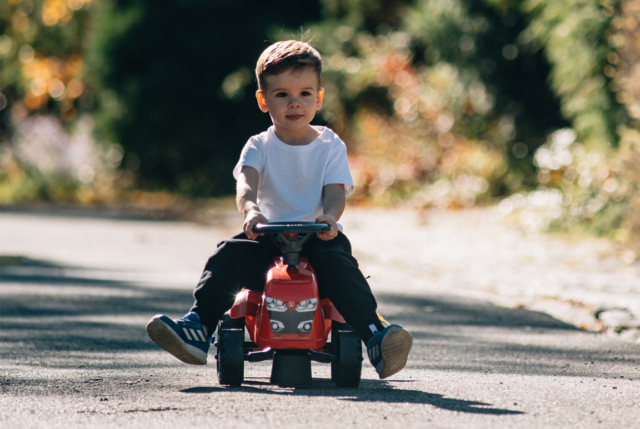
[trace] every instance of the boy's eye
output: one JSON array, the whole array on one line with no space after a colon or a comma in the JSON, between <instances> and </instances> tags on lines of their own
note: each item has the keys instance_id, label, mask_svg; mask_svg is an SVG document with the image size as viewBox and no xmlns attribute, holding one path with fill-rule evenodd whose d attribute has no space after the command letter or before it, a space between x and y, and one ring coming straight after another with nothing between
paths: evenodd
<instances>
[{"instance_id":1,"label":"boy's eye","mask_svg":"<svg viewBox=\"0 0 640 429\"><path fill-rule=\"evenodd\" d=\"M307 96L311 95L311 93L307 91L304 91L300 94L303 96Z\"/></svg>"},{"instance_id":2,"label":"boy's eye","mask_svg":"<svg viewBox=\"0 0 640 429\"><path fill-rule=\"evenodd\" d=\"M277 97L286 97L287 95L287 93L283 92L279 92L281 93L277 93L276 96Z\"/></svg>"}]
</instances>

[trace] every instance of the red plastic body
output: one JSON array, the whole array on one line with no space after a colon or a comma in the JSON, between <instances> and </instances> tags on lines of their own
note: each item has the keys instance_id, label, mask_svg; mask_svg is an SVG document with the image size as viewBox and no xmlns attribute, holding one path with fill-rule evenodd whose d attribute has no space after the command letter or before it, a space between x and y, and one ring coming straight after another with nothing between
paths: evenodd
<instances>
[{"instance_id":1,"label":"red plastic body","mask_svg":"<svg viewBox=\"0 0 640 429\"><path fill-rule=\"evenodd\" d=\"M259 348L286 349L321 349L325 344L331 329L331 320L345 323L343 318L328 299L319 299L316 274L306 258L301 257L299 265L295 269L287 268L280 257L275 259L267 274L264 293L246 290L242 291L237 295L230 312L232 318L245 317L245 324L251 339Z\"/></svg>"}]
</instances>

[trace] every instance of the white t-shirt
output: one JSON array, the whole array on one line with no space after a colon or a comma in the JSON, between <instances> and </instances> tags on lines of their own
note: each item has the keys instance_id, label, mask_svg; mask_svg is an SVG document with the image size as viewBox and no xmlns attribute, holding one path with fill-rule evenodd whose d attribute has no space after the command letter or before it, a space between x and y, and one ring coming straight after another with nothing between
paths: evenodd
<instances>
[{"instance_id":1,"label":"white t-shirt","mask_svg":"<svg viewBox=\"0 0 640 429\"><path fill-rule=\"evenodd\" d=\"M285 144L276 136L273 125L267 131L251 137L243 148L239 161L233 170L234 178L238 178L242 166L254 167L259 173L259 181L257 197L257 203L264 216L271 222L304 221L313 221L322 214L322 191L324 186L330 184L344 184L346 196L354 191L354 187L348 164L346 146L332 130L326 127L319 127L320 136L307 145L297 146Z\"/></svg>"}]
</instances>

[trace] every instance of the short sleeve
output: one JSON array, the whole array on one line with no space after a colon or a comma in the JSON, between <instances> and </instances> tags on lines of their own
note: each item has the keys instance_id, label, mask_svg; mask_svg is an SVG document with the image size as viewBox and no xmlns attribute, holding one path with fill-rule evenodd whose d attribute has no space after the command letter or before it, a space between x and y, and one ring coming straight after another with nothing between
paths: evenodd
<instances>
[{"instance_id":1,"label":"short sleeve","mask_svg":"<svg viewBox=\"0 0 640 429\"><path fill-rule=\"evenodd\" d=\"M242 166L249 166L255 168L258 172L262 172L263 164L263 158L260 150L254 138L252 138L247 141L241 153L240 158L233 171L234 178L237 180L241 170Z\"/></svg>"},{"instance_id":2,"label":"short sleeve","mask_svg":"<svg viewBox=\"0 0 640 429\"><path fill-rule=\"evenodd\" d=\"M330 156L326 167L323 186L330 184L343 184L345 187L345 194L348 195L354 191L354 186L349 167L346 146L340 139L336 138L333 144Z\"/></svg>"}]
</instances>

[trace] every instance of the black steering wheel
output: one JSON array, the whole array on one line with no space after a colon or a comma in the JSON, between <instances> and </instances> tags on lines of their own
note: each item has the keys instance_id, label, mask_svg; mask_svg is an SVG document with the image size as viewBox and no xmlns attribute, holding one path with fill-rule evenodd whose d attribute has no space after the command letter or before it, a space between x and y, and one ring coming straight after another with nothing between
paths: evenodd
<instances>
[{"instance_id":1,"label":"black steering wheel","mask_svg":"<svg viewBox=\"0 0 640 429\"><path fill-rule=\"evenodd\" d=\"M268 224L256 224L253 228L253 233L267 234L282 253L283 258L283 262L291 268L295 268L300 262L300 253L304 245L313 235L313 233L325 232L330 230L330 226L324 223L302 222L276 222Z\"/></svg>"},{"instance_id":2,"label":"black steering wheel","mask_svg":"<svg viewBox=\"0 0 640 429\"><path fill-rule=\"evenodd\" d=\"M304 222L276 222L268 224L256 224L253 228L253 233L279 234L292 233L296 233L300 234L311 233L325 232L330 230L330 226L324 223Z\"/></svg>"}]
</instances>

